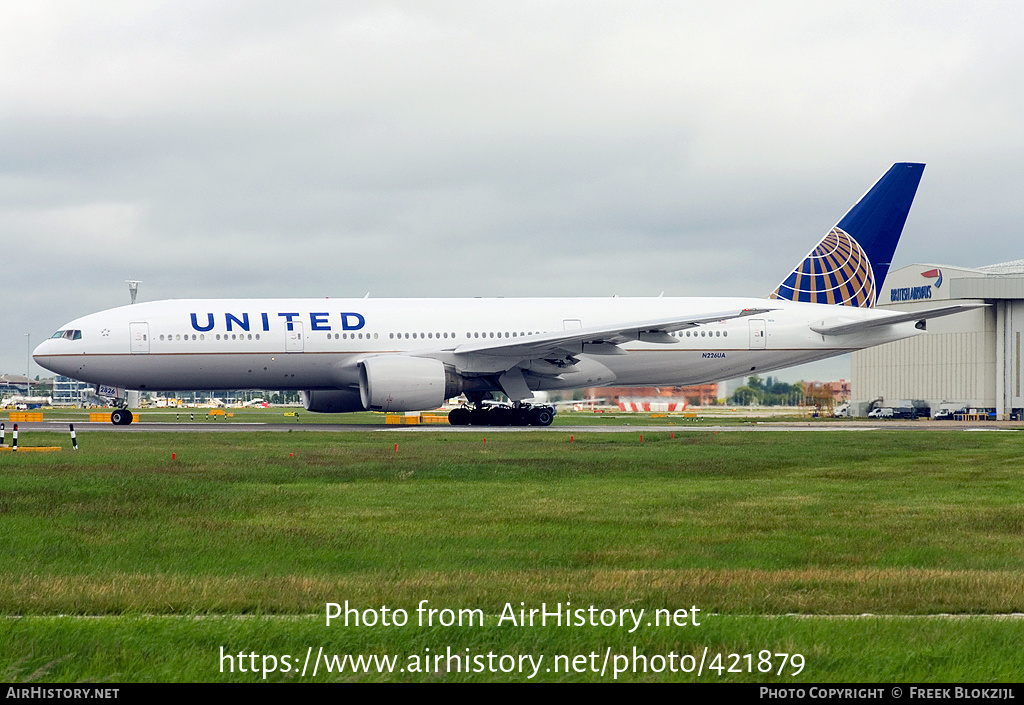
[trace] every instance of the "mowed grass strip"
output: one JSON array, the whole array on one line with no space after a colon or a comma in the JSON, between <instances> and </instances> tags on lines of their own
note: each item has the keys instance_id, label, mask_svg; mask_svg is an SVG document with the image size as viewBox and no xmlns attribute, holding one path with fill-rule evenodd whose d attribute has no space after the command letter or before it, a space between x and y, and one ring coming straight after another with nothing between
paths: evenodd
<instances>
[{"instance_id":1,"label":"mowed grass strip","mask_svg":"<svg viewBox=\"0 0 1024 705\"><path fill-rule=\"evenodd\" d=\"M252 682L616 682L930 683L1019 683L1024 621L982 617L946 619L893 617L839 618L752 617L704 615L699 626L628 629L605 627L500 627L492 616L484 626L420 627L346 627L314 617L154 617L120 616L105 618L34 617L0 621L0 673L6 683ZM311 662L303 673L307 653L324 655L314 676Z\"/></svg>"},{"instance_id":2,"label":"mowed grass strip","mask_svg":"<svg viewBox=\"0 0 1024 705\"><path fill-rule=\"evenodd\" d=\"M599 605L690 606L740 614L1002 612L1024 610L1024 493L1021 480L1024 437L1018 433L899 432L712 433L602 434L508 433L321 433L183 434L92 432L80 438L81 451L47 455L4 456L0 468L0 548L5 558L0 574L0 608L7 614L78 613L314 613L330 600L412 607L422 598L445 606L496 609L508 601L566 601ZM32 444L62 444L60 434L35 433Z\"/></svg>"},{"instance_id":3,"label":"mowed grass strip","mask_svg":"<svg viewBox=\"0 0 1024 705\"><path fill-rule=\"evenodd\" d=\"M5 576L0 584L0 597L5 605L28 605L15 613L60 614L206 613L225 614L309 613L322 610L328 601L363 609L381 607L414 609L425 599L431 608L499 610L506 602L531 607L562 602L603 607L638 605L653 609L673 609L693 605L714 613L855 615L860 614L930 614L943 613L1000 614L1023 611L1024 589L1019 572L917 570L913 569L769 571L741 570L548 570L415 573L400 575L386 572L297 577L267 576L190 576L181 574L27 575L19 577Z\"/></svg>"}]
</instances>

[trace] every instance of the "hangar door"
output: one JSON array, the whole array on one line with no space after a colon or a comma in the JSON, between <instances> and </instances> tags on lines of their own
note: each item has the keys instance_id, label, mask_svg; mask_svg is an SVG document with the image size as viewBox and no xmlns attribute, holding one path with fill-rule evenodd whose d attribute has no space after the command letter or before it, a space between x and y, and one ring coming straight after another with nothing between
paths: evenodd
<instances>
[{"instance_id":1,"label":"hangar door","mask_svg":"<svg viewBox=\"0 0 1024 705\"><path fill-rule=\"evenodd\" d=\"M1009 406L1013 409L1024 409L1024 379L1022 379L1022 366L1024 366L1024 334L1024 301L1007 302L1008 312L1006 329L1009 334L1005 350L1008 382L1007 387L1009 391L1010 402Z\"/></svg>"}]
</instances>

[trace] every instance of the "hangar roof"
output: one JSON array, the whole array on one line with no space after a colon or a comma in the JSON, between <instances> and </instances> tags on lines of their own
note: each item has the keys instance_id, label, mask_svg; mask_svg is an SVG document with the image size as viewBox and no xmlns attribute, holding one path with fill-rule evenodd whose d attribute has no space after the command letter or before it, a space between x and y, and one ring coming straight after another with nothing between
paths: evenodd
<instances>
[{"instance_id":1,"label":"hangar roof","mask_svg":"<svg viewBox=\"0 0 1024 705\"><path fill-rule=\"evenodd\" d=\"M978 270L987 274L991 274L1002 275L1007 274L1011 275L1024 274L1024 259L1021 259L1013 261L979 267Z\"/></svg>"},{"instance_id":2,"label":"hangar roof","mask_svg":"<svg viewBox=\"0 0 1024 705\"><path fill-rule=\"evenodd\" d=\"M884 288L878 299L878 305L900 304L935 299L961 300L1013 300L1024 299L1024 259L972 268L948 265L924 264L913 264L890 272L884 283Z\"/></svg>"}]
</instances>

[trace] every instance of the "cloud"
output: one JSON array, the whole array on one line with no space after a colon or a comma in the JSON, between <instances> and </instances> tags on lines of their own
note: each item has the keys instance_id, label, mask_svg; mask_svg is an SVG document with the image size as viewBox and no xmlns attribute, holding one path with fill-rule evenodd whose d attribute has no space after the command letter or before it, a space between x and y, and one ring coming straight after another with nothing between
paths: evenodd
<instances>
[{"instance_id":1,"label":"cloud","mask_svg":"<svg viewBox=\"0 0 1024 705\"><path fill-rule=\"evenodd\" d=\"M122 279L141 278L143 299L191 296L450 295L764 294L894 160L929 162L898 258L975 265L1020 257L1006 248L1023 179L1020 22L1015 4L875 2L839 7L819 3L537 2L515 3L421 2L102 2L38 2L0 9L0 228L49 275L8 274L26 313L11 324L40 337L76 315L127 301ZM21 343L14 337L0 345L0 368L18 369Z\"/></svg>"}]
</instances>

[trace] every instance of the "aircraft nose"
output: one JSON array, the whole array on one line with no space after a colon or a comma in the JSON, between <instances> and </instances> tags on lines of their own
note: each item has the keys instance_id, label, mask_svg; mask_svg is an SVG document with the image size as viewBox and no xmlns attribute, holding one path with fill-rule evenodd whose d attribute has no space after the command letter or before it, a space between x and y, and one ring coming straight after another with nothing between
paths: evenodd
<instances>
[{"instance_id":1,"label":"aircraft nose","mask_svg":"<svg viewBox=\"0 0 1024 705\"><path fill-rule=\"evenodd\" d=\"M38 363L40 357L46 357L49 353L52 347L52 340L47 339L35 348L32 354L33 359Z\"/></svg>"},{"instance_id":2,"label":"aircraft nose","mask_svg":"<svg viewBox=\"0 0 1024 705\"><path fill-rule=\"evenodd\" d=\"M61 370L54 366L61 359L58 357L54 357L55 349L55 344L60 342L59 340L47 339L37 346L32 354L34 361L40 366L46 369L59 374L65 373Z\"/></svg>"}]
</instances>

